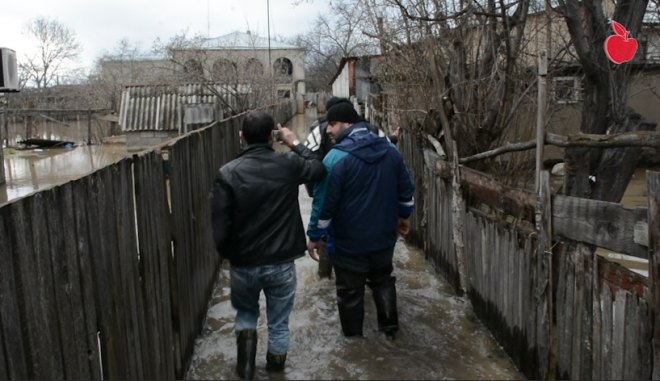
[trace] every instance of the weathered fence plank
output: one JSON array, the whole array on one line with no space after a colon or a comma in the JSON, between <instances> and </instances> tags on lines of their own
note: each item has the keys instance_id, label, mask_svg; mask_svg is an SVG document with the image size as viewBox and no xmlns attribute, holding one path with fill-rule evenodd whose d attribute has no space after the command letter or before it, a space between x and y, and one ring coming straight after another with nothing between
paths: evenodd
<instances>
[{"instance_id":1,"label":"weathered fence plank","mask_svg":"<svg viewBox=\"0 0 660 381\"><path fill-rule=\"evenodd\" d=\"M601 333L603 328L601 307L602 303L601 298L601 282L599 270L599 263L594 263L592 270L592 287L591 285L592 303L591 307L593 318L593 324L591 328L592 342L592 367L590 376L588 378L595 380L603 379L601 374L602 364L602 335Z\"/></svg>"},{"instance_id":2,"label":"weathered fence plank","mask_svg":"<svg viewBox=\"0 0 660 381\"><path fill-rule=\"evenodd\" d=\"M89 255L94 285L96 309L99 326L103 379L119 379L127 376L124 372L128 366L118 358L117 350L119 346L119 340L115 336L118 330L117 313L113 301L113 295L111 287L115 278L113 269L107 259L108 255L105 246L106 237L102 228L104 211L100 204L105 203L100 191L102 179L99 170L83 179L83 187L86 191L87 222L89 237Z\"/></svg>"},{"instance_id":3,"label":"weathered fence plank","mask_svg":"<svg viewBox=\"0 0 660 381\"><path fill-rule=\"evenodd\" d=\"M626 309L628 306L628 295L626 291L621 289L618 289L615 294L615 299L613 303L614 307L614 327L612 335L612 346L613 350L612 355L612 371L611 375L612 379L619 380L623 379L625 351L625 336L624 336L626 320Z\"/></svg>"},{"instance_id":4,"label":"weathered fence plank","mask_svg":"<svg viewBox=\"0 0 660 381\"><path fill-rule=\"evenodd\" d=\"M180 140L169 147L170 175L170 182L172 202L172 216L174 232L173 234L175 267L177 275L176 292L178 297L176 305L177 309L175 312L179 323L175 330L179 336L179 348L182 357L187 358L192 352L192 345L189 339L195 335L193 316L188 316L193 309L193 298L185 297L193 293L189 277L185 274L194 274L190 260L190 256L195 255L189 251L190 232L188 222L191 218L189 209L191 200L190 190L188 184L188 177L186 173L188 169L185 165L185 158L190 155L184 141ZM177 379L181 377L183 369L178 369Z\"/></svg>"},{"instance_id":5,"label":"weathered fence plank","mask_svg":"<svg viewBox=\"0 0 660 381\"><path fill-rule=\"evenodd\" d=\"M0 247L4 248L0 252L0 339L3 353L7 355L3 356L4 372L4 379L28 379L28 367L25 356L26 347L23 341L23 336L18 333L23 331L19 309L18 282L13 270L15 265L14 253L18 253L15 237L12 243L12 231L16 234L17 215L12 214L12 207L0 208ZM6 348L12 348L7 352Z\"/></svg>"},{"instance_id":6,"label":"weathered fence plank","mask_svg":"<svg viewBox=\"0 0 660 381\"><path fill-rule=\"evenodd\" d=\"M628 210L615 203L557 195L553 199L553 230L555 234L577 241L589 243L605 248L643 258L647 257L647 246L635 242L635 228L642 220L646 219L644 209Z\"/></svg>"},{"instance_id":7,"label":"weathered fence plank","mask_svg":"<svg viewBox=\"0 0 660 381\"><path fill-rule=\"evenodd\" d=\"M549 369L552 319L551 318L552 304L552 287L551 283L552 275L551 257L552 253L552 211L550 177L548 170L539 172L538 184L539 190L537 210L537 223L538 237L536 253L536 267L534 274L536 279L535 290L535 299L537 307L536 318L537 322L538 378L545 379L548 375Z\"/></svg>"},{"instance_id":8,"label":"weathered fence plank","mask_svg":"<svg viewBox=\"0 0 660 381\"><path fill-rule=\"evenodd\" d=\"M88 357L88 364L90 371L90 378L98 380L103 378L101 366L101 354L99 351L98 336L99 328L97 324L97 315L96 310L97 302L96 297L99 286L94 280L93 268L91 256L92 252L90 246L90 229L88 225L88 213L93 209L89 205L88 193L89 179L83 178L72 183L72 192L75 229L76 234L75 237L77 260L80 267L81 285L81 290L85 319L85 324L84 326Z\"/></svg>"},{"instance_id":9,"label":"weathered fence plank","mask_svg":"<svg viewBox=\"0 0 660 381\"><path fill-rule=\"evenodd\" d=\"M490 206L501 210L510 215L533 222L534 221L535 209L537 202L536 196L531 192L506 186L499 183L488 175L467 167L460 167L460 184L467 193ZM439 175L443 176L453 175L454 170L451 168L451 164L447 162L439 161L437 165Z\"/></svg>"},{"instance_id":10,"label":"weathered fence plank","mask_svg":"<svg viewBox=\"0 0 660 381\"><path fill-rule=\"evenodd\" d=\"M63 356L64 377L68 379L90 378L82 376L85 372L80 361L85 359L78 356L78 351L86 347L84 340L84 334L83 325L75 323L84 321L83 309L81 307L78 267L75 262L75 250L72 246L74 241L70 237L74 232L68 229L62 230L62 226L71 226L72 218L72 209L61 211L52 207L45 210L45 219L48 223L49 250L52 263L56 304L58 312L57 317L61 335ZM69 195L64 194L69 187L63 186L54 188L45 193L47 205L60 205L72 208L72 201Z\"/></svg>"},{"instance_id":11,"label":"weathered fence plank","mask_svg":"<svg viewBox=\"0 0 660 381\"><path fill-rule=\"evenodd\" d=\"M647 212L649 232L648 247L649 271L649 275L651 287L651 302L652 316L654 316L652 341L653 345L653 369L652 378L656 380L660 379L660 217L659 213L660 209L660 173L656 172L646 171L647 179L648 207Z\"/></svg>"},{"instance_id":12,"label":"weathered fence plank","mask_svg":"<svg viewBox=\"0 0 660 381\"><path fill-rule=\"evenodd\" d=\"M132 161L128 159L123 159L115 165L116 171L113 172L112 191L115 198L115 205L116 225L118 241L118 249L117 256L119 260L121 279L126 306L124 317L127 328L127 343L129 347L131 369L133 373L132 378L141 379L145 378L143 363L143 357L146 348L142 338L143 314L143 303L140 292L140 275L138 269L138 252L136 238L135 213L133 201L134 191Z\"/></svg>"},{"instance_id":13,"label":"weathered fence plank","mask_svg":"<svg viewBox=\"0 0 660 381\"><path fill-rule=\"evenodd\" d=\"M159 256L168 254L158 252L158 245L155 237L160 227L161 219L153 204L155 198L153 194L152 184L159 187L164 186L158 180L158 173L163 168L153 168L150 164L151 157L160 155L154 151L134 157L136 214L140 227L138 234L141 275L141 288L139 294L144 304L143 327L141 331L143 335L144 345L149 351L143 355L144 371L147 378L162 378L164 359L160 341L161 337L159 332L161 313L165 313L169 315L169 311L161 311L158 307L162 298L167 296L160 295L160 288L157 284L159 279L158 268Z\"/></svg>"},{"instance_id":14,"label":"weathered fence plank","mask_svg":"<svg viewBox=\"0 0 660 381\"><path fill-rule=\"evenodd\" d=\"M581 341L579 342L580 354L580 366L578 376L582 380L591 378L591 371L593 367L592 351L593 345L592 333L593 321L593 311L592 290L593 282L592 278L594 269L598 265L594 263L594 257L597 255L583 245L580 245L580 258L582 274L582 279L578 286L580 290L582 302L578 307L582 316L580 330Z\"/></svg>"},{"instance_id":15,"label":"weathered fence plank","mask_svg":"<svg viewBox=\"0 0 660 381\"><path fill-rule=\"evenodd\" d=\"M93 299L86 300L86 293L91 291L93 287L85 285L85 277L89 276L89 266L83 267L80 259L78 233L75 208L75 187L79 186L79 182L68 182L60 187L60 204L62 208L62 226L68 227L65 240L66 262L68 281L68 291L72 308L74 331L76 347L76 356L78 357L79 375L80 379L90 379L100 377L100 373L96 374L93 368L98 366L98 346L96 340L96 329L88 330L89 325L95 326L95 313L88 312L88 302L93 310Z\"/></svg>"}]
</instances>

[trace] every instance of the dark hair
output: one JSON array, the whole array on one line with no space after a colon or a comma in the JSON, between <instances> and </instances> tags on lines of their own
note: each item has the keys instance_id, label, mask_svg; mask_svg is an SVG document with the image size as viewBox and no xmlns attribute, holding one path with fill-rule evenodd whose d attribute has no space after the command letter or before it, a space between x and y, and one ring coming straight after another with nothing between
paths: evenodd
<instances>
[{"instance_id":1,"label":"dark hair","mask_svg":"<svg viewBox=\"0 0 660 381\"><path fill-rule=\"evenodd\" d=\"M242 127L243 137L248 144L267 143L272 130L275 128L274 119L264 111L258 110L250 112L244 117Z\"/></svg>"}]
</instances>

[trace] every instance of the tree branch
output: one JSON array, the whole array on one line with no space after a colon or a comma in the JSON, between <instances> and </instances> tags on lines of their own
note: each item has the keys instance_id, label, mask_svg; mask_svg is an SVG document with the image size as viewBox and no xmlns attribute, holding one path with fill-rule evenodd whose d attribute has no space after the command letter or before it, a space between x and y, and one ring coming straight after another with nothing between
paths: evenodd
<instances>
[{"instance_id":1,"label":"tree branch","mask_svg":"<svg viewBox=\"0 0 660 381\"><path fill-rule=\"evenodd\" d=\"M545 138L545 144L561 147L581 147L604 148L631 147L647 147L660 148L660 132L650 131L640 131L638 132L631 132L614 135L580 134L565 136L550 133L546 133ZM459 163L464 164L497 156L509 152L522 151L536 148L536 140L531 141L509 144L503 146L498 148L460 159Z\"/></svg>"}]
</instances>

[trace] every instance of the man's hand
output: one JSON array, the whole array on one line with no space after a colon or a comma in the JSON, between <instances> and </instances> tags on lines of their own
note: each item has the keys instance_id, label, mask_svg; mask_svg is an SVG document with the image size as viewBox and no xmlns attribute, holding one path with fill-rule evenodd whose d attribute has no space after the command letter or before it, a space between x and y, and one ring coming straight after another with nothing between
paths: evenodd
<instances>
[{"instance_id":1,"label":"man's hand","mask_svg":"<svg viewBox=\"0 0 660 381\"><path fill-rule=\"evenodd\" d=\"M290 147L295 147L294 142L296 142L297 138L295 134L289 129L287 127L283 127L278 122L277 127L282 137L282 141L281 144L285 144Z\"/></svg>"},{"instance_id":2,"label":"man's hand","mask_svg":"<svg viewBox=\"0 0 660 381\"><path fill-rule=\"evenodd\" d=\"M321 241L314 242L310 240L307 244L307 247L310 257L317 262L319 262L319 259L318 254L321 248Z\"/></svg>"},{"instance_id":3,"label":"man's hand","mask_svg":"<svg viewBox=\"0 0 660 381\"><path fill-rule=\"evenodd\" d=\"M409 233L410 229L410 224L409 219L399 218L397 228L397 232L403 235L407 235Z\"/></svg>"}]
</instances>

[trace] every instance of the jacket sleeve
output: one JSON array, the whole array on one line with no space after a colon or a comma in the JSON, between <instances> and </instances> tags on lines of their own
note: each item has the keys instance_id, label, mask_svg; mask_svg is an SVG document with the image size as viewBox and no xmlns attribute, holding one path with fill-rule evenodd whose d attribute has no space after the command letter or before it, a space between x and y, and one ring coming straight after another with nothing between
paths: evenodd
<instances>
[{"instance_id":1,"label":"jacket sleeve","mask_svg":"<svg viewBox=\"0 0 660 381\"><path fill-rule=\"evenodd\" d=\"M314 190L314 197L312 205L312 212L308 226L307 234L311 241L316 242L323 236L330 225L338 204L338 200L341 194L342 172L340 168L338 168L337 163L345 153L332 149L323 162L327 170L327 174L323 180L317 184Z\"/></svg>"},{"instance_id":2,"label":"jacket sleeve","mask_svg":"<svg viewBox=\"0 0 660 381\"><path fill-rule=\"evenodd\" d=\"M231 222L233 200L233 193L222 171L218 171L214 184L212 192L211 208L212 230L214 242L217 250L223 256L228 257L225 249L231 229L232 221Z\"/></svg>"},{"instance_id":3,"label":"jacket sleeve","mask_svg":"<svg viewBox=\"0 0 660 381\"><path fill-rule=\"evenodd\" d=\"M399 152L398 156L400 157L399 172L398 189L399 217L403 218L407 218L411 215L414 208L414 199L415 187L406 165Z\"/></svg>"},{"instance_id":4,"label":"jacket sleeve","mask_svg":"<svg viewBox=\"0 0 660 381\"><path fill-rule=\"evenodd\" d=\"M322 148L323 138L322 133L320 127L316 121L314 126L312 126L312 130L305 141L304 145L312 151L316 156L319 160L323 160L323 146ZM306 182L305 187L309 197L313 197L313 193L315 182Z\"/></svg>"},{"instance_id":5,"label":"jacket sleeve","mask_svg":"<svg viewBox=\"0 0 660 381\"><path fill-rule=\"evenodd\" d=\"M298 144L293 151L297 154L295 160L297 160L298 170L298 183L301 184L311 182L317 182L323 179L326 174L326 170L322 162L318 158L316 154L302 144Z\"/></svg>"}]
</instances>

